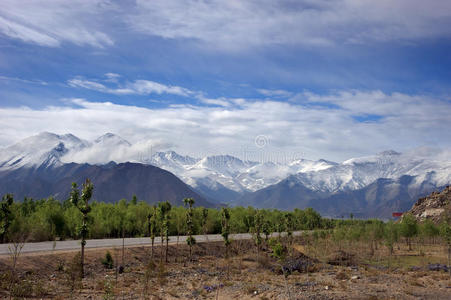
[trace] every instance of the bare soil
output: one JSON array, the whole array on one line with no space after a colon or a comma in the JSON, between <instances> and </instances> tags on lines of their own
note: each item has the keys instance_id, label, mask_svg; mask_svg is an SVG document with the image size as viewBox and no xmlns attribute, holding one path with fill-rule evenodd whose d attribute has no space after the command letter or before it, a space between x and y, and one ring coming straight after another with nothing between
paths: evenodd
<instances>
[{"instance_id":1,"label":"bare soil","mask_svg":"<svg viewBox=\"0 0 451 300\"><path fill-rule=\"evenodd\" d=\"M161 263L160 247L155 247L155 256L151 260L150 247L130 247L125 249L123 264L121 248L109 249L115 262L113 269L106 268L101 262L106 253L106 249L86 250L85 278L78 280L76 264L72 263L77 252L60 252L40 254L25 254L19 257L16 272L12 274L11 259L6 256L0 257L0 298L73 299L451 299L451 286L450 275L443 271L430 271L428 263L446 263L446 256L441 245L418 246L414 251L407 251L402 244L395 247L395 256L388 257L386 248L381 246L371 255L366 244L340 245L307 242L298 238L290 248L290 257L285 261L286 273L289 269L287 264L301 266L289 275L282 272L283 263L272 257L270 252L264 245L257 262L257 251L250 241L236 241L232 243L229 260L224 257L225 247L221 242L201 243L193 247L193 260L189 261L189 247L184 244L169 246L169 263ZM117 272L119 265L123 266L123 273Z\"/></svg>"}]
</instances>

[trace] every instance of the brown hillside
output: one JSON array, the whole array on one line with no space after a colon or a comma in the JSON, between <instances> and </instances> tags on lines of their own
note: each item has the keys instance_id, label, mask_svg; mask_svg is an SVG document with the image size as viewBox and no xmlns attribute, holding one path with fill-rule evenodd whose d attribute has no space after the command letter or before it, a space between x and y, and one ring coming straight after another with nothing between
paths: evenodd
<instances>
[{"instance_id":1,"label":"brown hillside","mask_svg":"<svg viewBox=\"0 0 451 300\"><path fill-rule=\"evenodd\" d=\"M442 192L433 192L428 196L421 198L414 204L412 208L408 213L410 213L419 221L423 221L429 219L435 223L439 223L445 218L451 216L451 186L447 186Z\"/></svg>"}]
</instances>

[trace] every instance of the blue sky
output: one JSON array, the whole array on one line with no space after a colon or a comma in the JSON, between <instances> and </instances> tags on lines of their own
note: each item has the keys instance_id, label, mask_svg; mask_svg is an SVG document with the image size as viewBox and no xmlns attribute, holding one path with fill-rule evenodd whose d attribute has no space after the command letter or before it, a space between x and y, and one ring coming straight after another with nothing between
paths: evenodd
<instances>
[{"instance_id":1,"label":"blue sky","mask_svg":"<svg viewBox=\"0 0 451 300\"><path fill-rule=\"evenodd\" d=\"M160 146L191 154L232 153L242 157L243 151L257 151L254 138L264 135L269 142L265 149L277 153L300 153L307 157L339 160L389 149L402 150L425 146L450 147L451 104L451 4L447 1L371 1L367 0L297 1L47 1L21 1L5 0L0 3L0 123L0 146L6 146L39 131L70 132L90 140L110 130L135 143L146 139Z\"/></svg>"}]
</instances>

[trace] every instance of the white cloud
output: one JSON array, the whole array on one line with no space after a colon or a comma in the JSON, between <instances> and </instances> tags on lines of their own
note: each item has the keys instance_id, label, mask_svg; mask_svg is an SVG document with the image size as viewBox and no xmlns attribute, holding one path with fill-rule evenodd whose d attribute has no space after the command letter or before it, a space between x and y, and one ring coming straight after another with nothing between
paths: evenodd
<instances>
[{"instance_id":1,"label":"white cloud","mask_svg":"<svg viewBox=\"0 0 451 300\"><path fill-rule=\"evenodd\" d=\"M254 0L242 1L238 0L224 1L219 0L207 1L172 1L158 0L152 1L138 0L136 13L128 17L129 26L137 31L165 38L178 39L192 39L204 42L212 47L235 50L253 46L294 44L312 46L328 46L336 44L357 43L369 43L381 41L413 41L426 38L449 37L451 33L451 2L444 0L437 0L432 3L419 0L401 0L397 1L383 0L378 1L368 0L314 0L288 1Z\"/></svg>"},{"instance_id":2,"label":"white cloud","mask_svg":"<svg viewBox=\"0 0 451 300\"><path fill-rule=\"evenodd\" d=\"M95 164L99 163L104 164L113 161L117 162L136 161L142 161L143 159L147 159L155 152L166 149L172 145L156 140L146 139L148 140L140 141L130 146L124 145L119 145L112 147L110 145L100 144L94 144L80 151L74 152L70 152L62 158L64 162L88 163Z\"/></svg>"},{"instance_id":3,"label":"white cloud","mask_svg":"<svg viewBox=\"0 0 451 300\"><path fill-rule=\"evenodd\" d=\"M48 85L48 83L44 81L35 79L26 79L15 77L1 76L0 74L0 80L10 81L14 81L19 82L30 84L45 85L43 86Z\"/></svg>"},{"instance_id":4,"label":"white cloud","mask_svg":"<svg viewBox=\"0 0 451 300\"><path fill-rule=\"evenodd\" d=\"M448 38L451 33L451 2L447 0L424 1L420 0L301 0L297 1L249 0L214 0L208 1L186 0L137 0L136 2L100 0L74 0L70 1L50 0L43 1L23 0L1 0L0 5L0 33L13 38L44 46L55 47L66 41L78 45L88 45L101 48L114 44L112 36L129 35L139 32L168 39L186 39L199 41L215 49L237 50L268 45L282 45L327 46L350 43L399 42L415 42L421 39Z\"/></svg>"},{"instance_id":5,"label":"white cloud","mask_svg":"<svg viewBox=\"0 0 451 300\"><path fill-rule=\"evenodd\" d=\"M103 81L117 83L119 79L122 76L119 74L110 72L103 75L107 78Z\"/></svg>"},{"instance_id":6,"label":"white cloud","mask_svg":"<svg viewBox=\"0 0 451 300\"><path fill-rule=\"evenodd\" d=\"M401 151L424 145L451 147L451 134L448 129L451 128L451 103L423 96L412 96L396 93L388 95L377 91L371 92L348 91L322 96L312 94L304 95L304 103L299 104L270 101L247 101L240 98L240 106L220 107L181 105L158 109L147 108L114 104L109 102L91 102L81 99L71 100L78 107L66 106L49 107L41 110L26 108L0 108L0 126L2 130L0 137L0 145L4 146L41 131L57 131L57 133L70 133L91 140L106 132L114 132L134 143L138 141L149 140L174 145L173 149L183 154L191 154L199 157L209 154L230 154L242 157L257 153L279 156L301 153L308 158L325 158L337 161L390 149ZM355 121L353 115L380 114L384 117L376 122L364 123ZM256 136L264 136L269 143L263 148L255 146ZM335 104L342 108L313 105L318 102Z\"/></svg>"},{"instance_id":7,"label":"white cloud","mask_svg":"<svg viewBox=\"0 0 451 300\"><path fill-rule=\"evenodd\" d=\"M114 88L110 88L95 80L87 80L81 77L70 79L67 83L73 87L79 87L106 93L121 95L129 95L136 94L134 95L164 94L170 94L182 96L189 96L195 93L183 87L162 84L154 81L146 80L136 80L133 82L128 82L123 86L119 86ZM117 83L117 79L121 75L108 73L105 76L109 79L108 82Z\"/></svg>"},{"instance_id":8,"label":"white cloud","mask_svg":"<svg viewBox=\"0 0 451 300\"><path fill-rule=\"evenodd\" d=\"M15 0L2 0L0 3L0 32L9 37L21 40L25 42L34 43L42 46L55 47L59 46L64 42L69 42L78 45L88 45L101 48L113 45L113 41L111 37L101 29L102 25L101 22L102 16L113 7L108 1L102 0L94 0L90 1L78 0L68 1L50 0L44 1L22 0L19 2Z\"/></svg>"},{"instance_id":9,"label":"white cloud","mask_svg":"<svg viewBox=\"0 0 451 300\"><path fill-rule=\"evenodd\" d=\"M285 90L279 90L281 89L276 90L262 89L257 89L258 92L263 95L269 97L276 97L287 98L293 95L293 93Z\"/></svg>"}]
</instances>

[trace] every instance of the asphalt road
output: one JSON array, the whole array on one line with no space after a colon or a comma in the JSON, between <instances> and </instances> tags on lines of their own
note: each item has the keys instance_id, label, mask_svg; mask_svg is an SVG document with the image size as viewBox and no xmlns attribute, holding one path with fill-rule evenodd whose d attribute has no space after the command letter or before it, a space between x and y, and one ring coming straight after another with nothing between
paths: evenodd
<instances>
[{"instance_id":1,"label":"asphalt road","mask_svg":"<svg viewBox=\"0 0 451 300\"><path fill-rule=\"evenodd\" d=\"M65 241L52 241L29 243L25 243L20 253L48 252L49 251L68 251L80 249L80 240L69 240ZM123 242L123 238L116 238L114 239L92 239L86 241L86 249L95 248L107 248L122 247ZM149 237L143 237L139 238L124 238L124 246L137 246L141 245L146 246L150 246L151 242ZM206 236L200 235L194 236L197 242L222 241L223 239L221 235L217 234L210 234ZM0 255L9 255L14 248L14 244L0 244ZM230 234L230 240L250 239L253 237L248 233L242 233L240 234ZM177 242L177 236L169 236L169 243L173 244ZM179 236L179 242L184 243L187 237L185 236ZM155 238L155 245L161 244L161 238ZM301 235L300 231L292 233L295 235ZM277 234L272 234L272 236L277 236Z\"/></svg>"}]
</instances>

